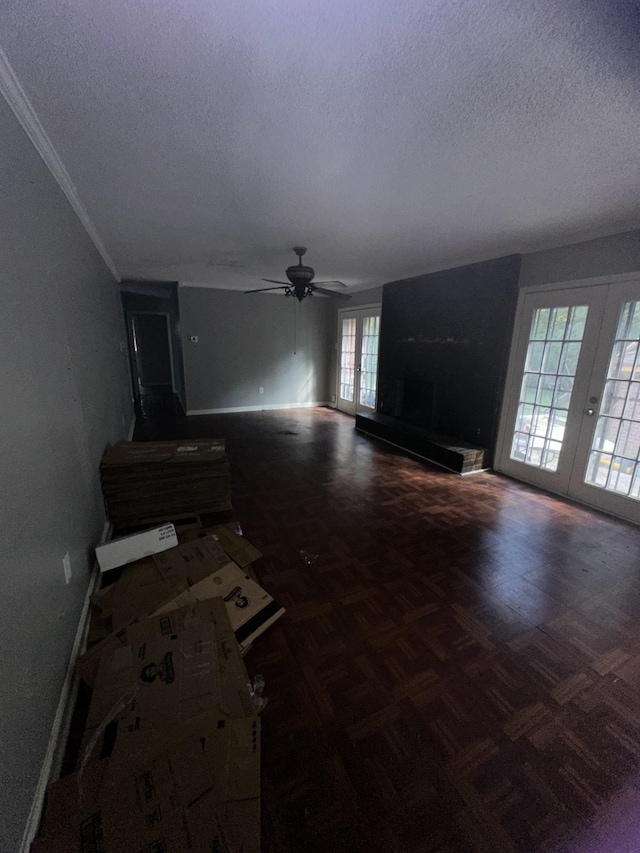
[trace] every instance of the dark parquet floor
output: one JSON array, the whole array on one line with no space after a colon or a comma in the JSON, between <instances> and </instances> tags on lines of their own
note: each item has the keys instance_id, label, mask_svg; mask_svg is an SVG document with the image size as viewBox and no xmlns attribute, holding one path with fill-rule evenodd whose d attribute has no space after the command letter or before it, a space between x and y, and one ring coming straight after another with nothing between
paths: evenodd
<instances>
[{"instance_id":1,"label":"dark parquet floor","mask_svg":"<svg viewBox=\"0 0 640 853\"><path fill-rule=\"evenodd\" d=\"M247 535L265 554L254 566L263 585L288 609L286 615L257 642L246 660L249 671L265 676L269 701L263 715L263 853L379 853L501 853L505 851L619 852L640 850L640 531L631 526L491 473L461 479L355 433L352 419L328 408L142 421L135 439L224 436L232 469L235 513Z\"/></svg>"}]
</instances>

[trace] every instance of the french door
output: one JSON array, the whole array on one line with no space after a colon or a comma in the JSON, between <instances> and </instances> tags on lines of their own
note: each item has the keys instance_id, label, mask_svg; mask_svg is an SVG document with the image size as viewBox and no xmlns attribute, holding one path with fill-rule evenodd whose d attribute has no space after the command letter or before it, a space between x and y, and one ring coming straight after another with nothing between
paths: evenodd
<instances>
[{"instance_id":1,"label":"french door","mask_svg":"<svg viewBox=\"0 0 640 853\"><path fill-rule=\"evenodd\" d=\"M521 296L498 446L497 470L554 492L568 496L640 524L640 279L575 288L523 292Z\"/></svg>"},{"instance_id":2,"label":"french door","mask_svg":"<svg viewBox=\"0 0 640 853\"><path fill-rule=\"evenodd\" d=\"M377 396L378 351L380 328L380 306L355 310L339 310L338 345L338 370L337 407L346 413L353 414L369 411L375 411Z\"/></svg>"}]
</instances>

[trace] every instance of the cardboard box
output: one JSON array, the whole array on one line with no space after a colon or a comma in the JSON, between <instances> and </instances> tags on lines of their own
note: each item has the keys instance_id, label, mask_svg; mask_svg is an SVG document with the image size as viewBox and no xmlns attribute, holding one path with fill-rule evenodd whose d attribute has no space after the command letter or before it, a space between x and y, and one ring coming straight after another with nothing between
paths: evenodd
<instances>
[{"instance_id":1,"label":"cardboard box","mask_svg":"<svg viewBox=\"0 0 640 853\"><path fill-rule=\"evenodd\" d=\"M174 464L198 462L218 462L225 457L225 439L190 439L153 442L131 442L121 441L105 452L101 462L101 467L107 468L137 465L151 465L155 471L157 466L163 464Z\"/></svg>"},{"instance_id":2,"label":"cardboard box","mask_svg":"<svg viewBox=\"0 0 640 853\"><path fill-rule=\"evenodd\" d=\"M95 549L96 557L102 573L177 546L178 542L175 529L173 524L167 524L156 528L132 535L113 540Z\"/></svg>"},{"instance_id":3,"label":"cardboard box","mask_svg":"<svg viewBox=\"0 0 640 853\"><path fill-rule=\"evenodd\" d=\"M231 853L260 853L260 772L259 719L250 717L229 721L212 712L191 723L175 728L118 734L118 747L112 755L56 782L48 791L47 805L40 835L32 846L32 853L96 853L167 853L227 851Z\"/></svg>"},{"instance_id":4,"label":"cardboard box","mask_svg":"<svg viewBox=\"0 0 640 853\"><path fill-rule=\"evenodd\" d=\"M133 623L117 641L117 645L104 649L99 662L82 747L83 761L106 755L116 730L134 731L184 724L213 709L220 715L230 719L254 716L248 689L248 678L222 599L214 598Z\"/></svg>"},{"instance_id":5,"label":"cardboard box","mask_svg":"<svg viewBox=\"0 0 640 853\"><path fill-rule=\"evenodd\" d=\"M237 522L232 522L228 524L222 524L204 528L199 530L193 528L185 532L183 541L189 541L198 538L213 536L218 540L223 549L233 561L242 568L246 568L250 564L261 557L262 553L243 536L236 532Z\"/></svg>"},{"instance_id":6,"label":"cardboard box","mask_svg":"<svg viewBox=\"0 0 640 853\"><path fill-rule=\"evenodd\" d=\"M77 660L76 671L89 686L93 686L101 656L127 642L126 627L152 613L167 613L177 608L196 601L204 601L217 596L228 599L226 605L242 655L246 653L255 640L286 611L249 576L228 559L215 540L208 537L184 544L161 554L127 566L118 581L93 596L91 601L99 608L102 621L110 620L111 635L89 649Z\"/></svg>"},{"instance_id":7,"label":"cardboard box","mask_svg":"<svg viewBox=\"0 0 640 853\"><path fill-rule=\"evenodd\" d=\"M124 570L120 578L108 589L112 590L106 594L92 597L92 602L101 608L101 618L110 618L114 630L119 630L133 621L148 615L169 599L189 587L189 576L187 572L180 576L166 577L156 564L152 557L128 565Z\"/></svg>"},{"instance_id":8,"label":"cardboard box","mask_svg":"<svg viewBox=\"0 0 640 853\"><path fill-rule=\"evenodd\" d=\"M219 554L216 549L206 570L171 557L173 567L167 576L158 566L153 557L128 565L116 582L92 595L91 602L98 609L101 625L109 627L107 637L89 648L76 661L76 672L91 688L94 684L100 659L105 652L112 651L127 642L126 627L147 616L188 588L190 583L207 576L220 565ZM180 562L184 562L184 569L179 570ZM193 554L193 545L188 552ZM216 543L212 540L213 547L217 548ZM170 553L179 549L171 549Z\"/></svg>"},{"instance_id":9,"label":"cardboard box","mask_svg":"<svg viewBox=\"0 0 640 853\"><path fill-rule=\"evenodd\" d=\"M223 549L217 540L210 535L206 535L189 542L184 543L154 556L154 562L161 571L164 577L185 578L190 586L212 573L219 570L230 563L231 559Z\"/></svg>"},{"instance_id":10,"label":"cardboard box","mask_svg":"<svg viewBox=\"0 0 640 853\"><path fill-rule=\"evenodd\" d=\"M192 516L204 511L219 512L230 510L231 490L229 468L223 440L217 439L188 440L160 442L120 442L105 453L100 464L101 482L108 516L112 522L124 525L135 526L145 519L173 520L185 514Z\"/></svg>"},{"instance_id":11,"label":"cardboard box","mask_svg":"<svg viewBox=\"0 0 640 853\"><path fill-rule=\"evenodd\" d=\"M226 566L198 582L174 597L156 610L156 614L170 613L174 608L198 601L206 601L219 596L224 603L241 652L244 653L254 640L284 614L285 610L261 587L248 575L232 562Z\"/></svg>"}]
</instances>

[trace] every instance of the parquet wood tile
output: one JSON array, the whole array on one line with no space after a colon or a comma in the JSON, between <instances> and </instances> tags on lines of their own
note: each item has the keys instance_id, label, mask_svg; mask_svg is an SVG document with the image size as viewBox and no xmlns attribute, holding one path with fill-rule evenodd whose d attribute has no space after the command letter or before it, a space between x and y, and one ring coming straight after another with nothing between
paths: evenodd
<instances>
[{"instance_id":1,"label":"parquet wood tile","mask_svg":"<svg viewBox=\"0 0 640 853\"><path fill-rule=\"evenodd\" d=\"M326 408L140 422L136 439L225 437L231 465L234 509L248 537L265 555L254 567L261 582L287 609L287 614L256 642L246 661L250 671L265 676L269 703L263 714L263 853L510 853L517 850L550 853L622 853L640 832L640 532L637 528L490 473L462 479L354 433L353 419Z\"/></svg>"}]
</instances>

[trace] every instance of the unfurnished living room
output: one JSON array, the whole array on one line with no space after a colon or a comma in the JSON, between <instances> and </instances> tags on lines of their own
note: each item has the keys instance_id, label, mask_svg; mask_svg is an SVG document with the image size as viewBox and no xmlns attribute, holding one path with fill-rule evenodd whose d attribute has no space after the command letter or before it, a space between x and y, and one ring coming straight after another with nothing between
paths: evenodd
<instances>
[{"instance_id":1,"label":"unfurnished living room","mask_svg":"<svg viewBox=\"0 0 640 853\"><path fill-rule=\"evenodd\" d=\"M640 850L640 12L637 0L326 0L10 0L0 5L0 232L2 408L1 462L0 852L147 853L342 853L627 853Z\"/></svg>"}]
</instances>

